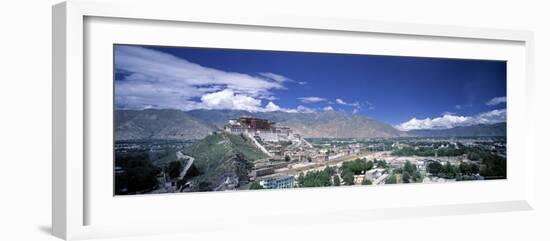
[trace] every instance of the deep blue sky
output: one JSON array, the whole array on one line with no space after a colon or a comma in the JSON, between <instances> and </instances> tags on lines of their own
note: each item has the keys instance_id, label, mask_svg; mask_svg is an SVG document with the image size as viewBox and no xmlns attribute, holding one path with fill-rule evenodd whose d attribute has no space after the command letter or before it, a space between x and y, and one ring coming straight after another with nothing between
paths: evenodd
<instances>
[{"instance_id":1,"label":"deep blue sky","mask_svg":"<svg viewBox=\"0 0 550 241\"><path fill-rule=\"evenodd\" d=\"M429 58L360 55L290 52L172 47L146 47L150 49L160 51L202 66L228 72L235 72L252 75L264 72L276 73L292 80L284 84L286 89L271 89L271 93L278 98L273 100L279 107L292 109L299 105L320 110L327 105L350 114L357 107L335 103L337 97L348 103L359 103L357 114L369 116L393 125L408 121L412 118L420 119L437 117L447 112L462 116L472 116L495 109L495 106L485 104L493 98L506 96L506 63L502 61L468 60ZM310 96L321 97L328 101L314 103L303 103L297 98ZM117 80L123 79L124 70L116 67ZM268 100L263 99L262 105L267 104Z\"/></svg>"}]
</instances>

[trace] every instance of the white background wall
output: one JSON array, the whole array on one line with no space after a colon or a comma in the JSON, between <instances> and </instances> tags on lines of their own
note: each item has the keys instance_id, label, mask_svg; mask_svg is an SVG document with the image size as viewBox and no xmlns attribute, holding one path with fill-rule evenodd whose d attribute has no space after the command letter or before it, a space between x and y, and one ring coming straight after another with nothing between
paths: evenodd
<instances>
[{"instance_id":1,"label":"white background wall","mask_svg":"<svg viewBox=\"0 0 550 241\"><path fill-rule=\"evenodd\" d=\"M338 223L336 219L332 225L310 225L299 229L251 230L244 226L238 230L227 230L223 232L161 237L126 238L117 240L180 240L190 238L231 240L235 239L290 240L304 239L309 240L381 240L416 239L431 240L519 240L527 238L531 240L549 240L550 196L549 180L546 175L550 169L549 158L542 156L549 143L545 137L550 137L550 109L546 103L550 103L550 67L550 13L546 1L463 0L455 1L430 0L362 1L335 0L331 1L248 1L234 0L217 3L202 1L212 8L212 14L223 11L254 11L260 9L294 15L336 17L467 26L534 30L535 34L536 121L537 127L537 150L539 157L537 180L537 197L535 211L523 212L392 220L357 223ZM50 234L51 204L51 53L51 5L58 2L50 0L20 0L7 2L3 0L0 10L0 114L0 193L0 240L57 240ZM342 201L335 198L335 203Z\"/></svg>"}]
</instances>

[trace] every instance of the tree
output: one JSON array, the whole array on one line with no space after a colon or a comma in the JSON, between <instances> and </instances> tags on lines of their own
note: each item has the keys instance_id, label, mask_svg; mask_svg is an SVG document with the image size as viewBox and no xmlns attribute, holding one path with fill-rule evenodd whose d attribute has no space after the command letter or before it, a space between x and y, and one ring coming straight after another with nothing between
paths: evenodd
<instances>
[{"instance_id":1,"label":"tree","mask_svg":"<svg viewBox=\"0 0 550 241\"><path fill-rule=\"evenodd\" d=\"M327 174L331 176L335 174L336 172L335 168L331 167L327 165L323 171L327 173Z\"/></svg>"},{"instance_id":2,"label":"tree","mask_svg":"<svg viewBox=\"0 0 550 241\"><path fill-rule=\"evenodd\" d=\"M374 162L378 168L387 168L388 166L387 162L384 160L376 160L375 158Z\"/></svg>"},{"instance_id":3,"label":"tree","mask_svg":"<svg viewBox=\"0 0 550 241\"><path fill-rule=\"evenodd\" d=\"M370 170L374 167L374 163L371 161L367 161L366 164L366 170Z\"/></svg>"},{"instance_id":4,"label":"tree","mask_svg":"<svg viewBox=\"0 0 550 241\"><path fill-rule=\"evenodd\" d=\"M404 165L403 170L404 172L413 173L417 170L416 165L414 165L409 161L407 160L405 164Z\"/></svg>"},{"instance_id":5,"label":"tree","mask_svg":"<svg viewBox=\"0 0 550 241\"><path fill-rule=\"evenodd\" d=\"M471 147L467 148L468 159L476 161L481 161L481 166L477 166L477 164L473 164L472 169L472 173L478 173L486 179L501 179L506 178L506 158L500 156L493 151L484 149L480 147Z\"/></svg>"},{"instance_id":6,"label":"tree","mask_svg":"<svg viewBox=\"0 0 550 241\"><path fill-rule=\"evenodd\" d=\"M201 174L200 170L194 165L196 164L192 164L187 171L184 178L186 179L190 179L189 178L197 176Z\"/></svg>"},{"instance_id":7,"label":"tree","mask_svg":"<svg viewBox=\"0 0 550 241\"><path fill-rule=\"evenodd\" d=\"M315 187L332 186L333 184L332 177L336 171L332 168L327 166L324 170L318 171L312 171L308 172L305 174L301 173L298 178L298 183L300 187Z\"/></svg>"},{"instance_id":8,"label":"tree","mask_svg":"<svg viewBox=\"0 0 550 241\"><path fill-rule=\"evenodd\" d=\"M435 161L429 161L428 165L427 166L427 171L432 174L435 175L437 175L442 172L443 167L439 162Z\"/></svg>"},{"instance_id":9,"label":"tree","mask_svg":"<svg viewBox=\"0 0 550 241\"><path fill-rule=\"evenodd\" d=\"M122 174L115 175L115 193L119 194L138 193L154 189L158 182L156 177L161 171L161 169L151 163L148 153L143 152L121 155L117 154L115 158L115 165L126 171Z\"/></svg>"},{"instance_id":10,"label":"tree","mask_svg":"<svg viewBox=\"0 0 550 241\"><path fill-rule=\"evenodd\" d=\"M461 162L463 163L460 163L459 167L460 173L467 175L470 175L472 173L472 169L471 165L467 164L469 163Z\"/></svg>"},{"instance_id":11,"label":"tree","mask_svg":"<svg viewBox=\"0 0 550 241\"><path fill-rule=\"evenodd\" d=\"M303 184L305 181L305 175L302 173L300 173L298 177L298 182L299 186L303 186Z\"/></svg>"},{"instance_id":12,"label":"tree","mask_svg":"<svg viewBox=\"0 0 550 241\"><path fill-rule=\"evenodd\" d=\"M175 179L179 177L180 173L183 171L183 167L180 161L173 161L168 164L167 172L168 174L171 179Z\"/></svg>"},{"instance_id":13,"label":"tree","mask_svg":"<svg viewBox=\"0 0 550 241\"><path fill-rule=\"evenodd\" d=\"M461 174L457 174L456 179L455 177L456 181L464 181L464 177L463 179L464 176Z\"/></svg>"},{"instance_id":14,"label":"tree","mask_svg":"<svg viewBox=\"0 0 550 241\"><path fill-rule=\"evenodd\" d=\"M341 181L338 175L335 175L333 178L333 185L336 186L340 186Z\"/></svg>"},{"instance_id":15,"label":"tree","mask_svg":"<svg viewBox=\"0 0 550 241\"><path fill-rule=\"evenodd\" d=\"M290 162L291 159L289 155L285 155L285 162Z\"/></svg>"},{"instance_id":16,"label":"tree","mask_svg":"<svg viewBox=\"0 0 550 241\"><path fill-rule=\"evenodd\" d=\"M396 184L397 182L397 178L395 174L390 175L387 179L386 177L385 184Z\"/></svg>"},{"instance_id":17,"label":"tree","mask_svg":"<svg viewBox=\"0 0 550 241\"><path fill-rule=\"evenodd\" d=\"M257 190L264 189L264 187L258 182L260 181L256 181L252 182L249 188L249 189L253 190Z\"/></svg>"},{"instance_id":18,"label":"tree","mask_svg":"<svg viewBox=\"0 0 550 241\"><path fill-rule=\"evenodd\" d=\"M403 172L403 168L395 168L393 171L393 173L400 174L404 173Z\"/></svg>"},{"instance_id":19,"label":"tree","mask_svg":"<svg viewBox=\"0 0 550 241\"><path fill-rule=\"evenodd\" d=\"M347 172L342 173L342 177L345 184L346 185L354 185L354 174L351 172L347 171Z\"/></svg>"},{"instance_id":20,"label":"tree","mask_svg":"<svg viewBox=\"0 0 550 241\"><path fill-rule=\"evenodd\" d=\"M480 170L479 171L479 166L477 164L471 163L471 173L474 174L478 174Z\"/></svg>"},{"instance_id":21,"label":"tree","mask_svg":"<svg viewBox=\"0 0 550 241\"><path fill-rule=\"evenodd\" d=\"M342 172L351 172L356 175L362 174L366 171L372 169L373 165L374 165L372 161L368 161L368 163L365 159L361 159L357 158L356 160L345 162L343 163L341 168Z\"/></svg>"},{"instance_id":22,"label":"tree","mask_svg":"<svg viewBox=\"0 0 550 241\"><path fill-rule=\"evenodd\" d=\"M127 172L128 180L128 192L132 193L137 192L141 192L152 188L157 184L157 180L155 176L156 171L152 168L148 166L141 166L137 167L129 168Z\"/></svg>"},{"instance_id":23,"label":"tree","mask_svg":"<svg viewBox=\"0 0 550 241\"><path fill-rule=\"evenodd\" d=\"M422 175L419 171L415 171L417 172L414 172L412 176L413 176L413 181L416 182L422 182L423 180Z\"/></svg>"},{"instance_id":24,"label":"tree","mask_svg":"<svg viewBox=\"0 0 550 241\"><path fill-rule=\"evenodd\" d=\"M506 168L507 170L506 158L504 158L492 153L488 153L487 155L482 158L482 163L483 168L480 169L480 175L481 175L486 179L501 179L506 178Z\"/></svg>"},{"instance_id":25,"label":"tree","mask_svg":"<svg viewBox=\"0 0 550 241\"><path fill-rule=\"evenodd\" d=\"M446 163L443 167L443 171L447 179L448 178L455 178L456 176L456 170L454 166L449 163L451 162L446 162Z\"/></svg>"},{"instance_id":26,"label":"tree","mask_svg":"<svg viewBox=\"0 0 550 241\"><path fill-rule=\"evenodd\" d=\"M481 160L481 155L479 153L475 152L470 152L470 154L469 152L467 156L468 158L469 159L475 161Z\"/></svg>"},{"instance_id":27,"label":"tree","mask_svg":"<svg viewBox=\"0 0 550 241\"><path fill-rule=\"evenodd\" d=\"M410 183L410 179L411 177L409 173L410 172L404 172L402 177L403 183Z\"/></svg>"},{"instance_id":28,"label":"tree","mask_svg":"<svg viewBox=\"0 0 550 241\"><path fill-rule=\"evenodd\" d=\"M372 185L372 181L368 179L365 178L362 183L362 185Z\"/></svg>"}]
</instances>

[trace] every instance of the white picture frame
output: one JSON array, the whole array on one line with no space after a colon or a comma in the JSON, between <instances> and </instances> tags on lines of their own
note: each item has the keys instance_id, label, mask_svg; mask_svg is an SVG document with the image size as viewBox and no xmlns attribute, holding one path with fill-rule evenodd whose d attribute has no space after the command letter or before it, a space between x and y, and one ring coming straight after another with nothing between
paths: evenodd
<instances>
[{"instance_id":1,"label":"white picture frame","mask_svg":"<svg viewBox=\"0 0 550 241\"><path fill-rule=\"evenodd\" d=\"M194 8L192 4L179 1L151 2L111 1L107 2L75 0L53 6L53 119L52 218L53 234L64 239L77 239L131 235L202 231L226 228L232 226L223 220L215 221L216 214L207 214L202 217L196 212L190 213L197 221L185 223L170 207L187 199L194 204L208 203L214 199L237 203L243 200L299 198L304 200L325 198L329 196L340 195L358 199L367 193L379 195L380 200L370 202L381 206L366 208L358 208L358 203L352 203L348 208L335 208L317 212L321 204L312 204L302 210L292 210L288 207L275 208L265 212L254 212L224 213L234 215L237 220L246 220L250 218L266 217L264 224L299 225L304 221L317 222L330 222L330 216L342 221L475 213L522 210L533 209L535 163L533 126L531 118L530 96L532 92L533 54L533 34L528 31L488 29L464 27L366 21L346 19L327 19L286 16L264 13L209 15L207 9ZM471 48L487 49L486 58L498 58L509 61L513 66L508 78L508 92L513 98L509 106L508 136L517 139L507 142L513 152L510 159L523 160L515 163L520 171L504 182L468 183L450 186L436 184L430 185L393 186L368 190L359 188L346 188L317 190L252 192L208 194L165 195L150 197L122 198L106 197L96 200L98 186L113 184L108 182L96 184L94 175L105 175L106 168L102 169L88 160L95 143L102 138L89 139L91 122L98 124L94 104L90 102L98 92L89 93L89 89L103 88L85 81L89 77L85 68L96 68L95 61L87 56L90 52L86 48L102 49L100 45L87 45L86 40L109 43L121 41L122 37L108 35L101 26L107 24L118 31L131 28L126 23L136 25L149 23L147 29L157 30L164 25L199 24L206 26L223 26L224 30L253 28L255 33L274 30L278 33L297 31L306 35L313 31L316 36L347 34L386 36L393 38L443 42L431 52L421 52L424 56L485 58L466 51L463 56L456 52L441 56L437 53L454 44L459 48L474 42ZM481 191L485 189L495 190L486 197L470 197L459 200L450 195L447 200L433 201L412 200L406 203L390 202L384 196L390 197L407 192L422 192L428 195L450 189L460 193L469 190ZM144 215L155 221L156 225L145 223L138 217L122 218L129 213L122 208L161 203L160 208L145 210ZM141 44L171 44L158 40L132 35L129 30L124 41ZM500 54L498 43L512 47ZM397 55L410 48L405 43L403 49L397 48L393 54ZM93 174L87 173L95 167L104 171ZM85 24L96 24L100 27L87 28ZM416 52L410 50L409 55L417 56ZM113 222L106 220L111 213ZM210 46L217 43L201 43ZM102 218L90 220L90 216ZM97 38L87 36L95 33ZM281 49L289 48L280 44Z\"/></svg>"}]
</instances>

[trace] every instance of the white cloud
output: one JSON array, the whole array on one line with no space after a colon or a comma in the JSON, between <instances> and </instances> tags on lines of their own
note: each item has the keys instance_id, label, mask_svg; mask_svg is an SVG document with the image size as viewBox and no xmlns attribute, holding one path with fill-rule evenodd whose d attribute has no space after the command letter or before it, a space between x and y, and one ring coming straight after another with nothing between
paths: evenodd
<instances>
[{"instance_id":1,"label":"white cloud","mask_svg":"<svg viewBox=\"0 0 550 241\"><path fill-rule=\"evenodd\" d=\"M334 111L333 107L331 106L327 106L322 109L325 111Z\"/></svg>"},{"instance_id":2,"label":"white cloud","mask_svg":"<svg viewBox=\"0 0 550 241\"><path fill-rule=\"evenodd\" d=\"M313 96L309 96L311 97L300 97L298 98L301 102L306 103L314 103L326 101L326 99L324 98Z\"/></svg>"},{"instance_id":3,"label":"white cloud","mask_svg":"<svg viewBox=\"0 0 550 241\"><path fill-rule=\"evenodd\" d=\"M305 85L308 83L305 81L301 81L297 83L301 85Z\"/></svg>"},{"instance_id":4,"label":"white cloud","mask_svg":"<svg viewBox=\"0 0 550 241\"><path fill-rule=\"evenodd\" d=\"M341 105L351 106L358 107L361 105L357 102L350 103L346 102L343 100L339 98L338 98L334 101L337 101L335 102Z\"/></svg>"},{"instance_id":5,"label":"white cloud","mask_svg":"<svg viewBox=\"0 0 550 241\"><path fill-rule=\"evenodd\" d=\"M290 79L284 76L277 74L269 72L265 72L263 73L259 73L260 75L272 80L276 81L277 82L284 82L291 81Z\"/></svg>"},{"instance_id":6,"label":"white cloud","mask_svg":"<svg viewBox=\"0 0 550 241\"><path fill-rule=\"evenodd\" d=\"M201 97L201 104L197 105L205 109L233 109L250 111L254 111L254 112L262 110L261 107L261 100L250 97L245 95L235 94L231 89L226 89L221 91L212 93L206 94Z\"/></svg>"},{"instance_id":7,"label":"white cloud","mask_svg":"<svg viewBox=\"0 0 550 241\"><path fill-rule=\"evenodd\" d=\"M220 108L212 105L217 102L221 106L229 106L253 109L261 99L273 100L277 98L270 91L278 89L285 89L283 82L289 78L273 73L264 73L260 76L253 76L241 73L224 71L199 65L173 55L151 49L134 46L116 46L115 51L115 66L118 72L124 74L115 81L115 97L117 108L126 109L142 109L149 106L154 106L158 108L173 108L187 110L208 106L212 108ZM204 96L215 93L219 94L205 98L210 102L201 103L196 101ZM226 89L233 93L233 97L228 96L228 92L218 93ZM214 102L216 97L232 98Z\"/></svg>"},{"instance_id":8,"label":"white cloud","mask_svg":"<svg viewBox=\"0 0 550 241\"><path fill-rule=\"evenodd\" d=\"M486 102L486 105L491 106L500 105L498 104L506 103L506 97L504 96L502 97L495 97L490 100Z\"/></svg>"},{"instance_id":9,"label":"white cloud","mask_svg":"<svg viewBox=\"0 0 550 241\"><path fill-rule=\"evenodd\" d=\"M465 126L479 124L490 124L502 122L506 122L506 109L500 109L498 110L494 110L487 112L481 113L475 116L461 116L455 115L451 113L444 113L444 115L439 117L433 118L418 119L414 118L408 121L401 124L395 126L395 128L405 131L420 129L444 129L451 128L459 126Z\"/></svg>"},{"instance_id":10,"label":"white cloud","mask_svg":"<svg viewBox=\"0 0 550 241\"><path fill-rule=\"evenodd\" d=\"M443 116L430 119L432 118L419 119L413 118L410 120L395 127L398 129L406 131L410 130L419 129L442 129L451 128L470 121L471 117L460 116L448 115L443 115Z\"/></svg>"},{"instance_id":11,"label":"white cloud","mask_svg":"<svg viewBox=\"0 0 550 241\"><path fill-rule=\"evenodd\" d=\"M352 114L357 114L359 110L358 108L354 108L352 112Z\"/></svg>"},{"instance_id":12,"label":"white cloud","mask_svg":"<svg viewBox=\"0 0 550 241\"><path fill-rule=\"evenodd\" d=\"M507 113L506 109L501 109L497 110L493 110L488 112L480 113L476 118L476 122L482 124L488 124L501 122L505 122L506 120Z\"/></svg>"},{"instance_id":13,"label":"white cloud","mask_svg":"<svg viewBox=\"0 0 550 241\"><path fill-rule=\"evenodd\" d=\"M270 101L265 107L265 111L269 111L267 112L274 111L282 111L283 109L279 106Z\"/></svg>"},{"instance_id":14,"label":"white cloud","mask_svg":"<svg viewBox=\"0 0 550 241\"><path fill-rule=\"evenodd\" d=\"M296 111L300 113L311 113L315 112L315 110L311 108L306 107L301 105L299 105L298 107L297 105Z\"/></svg>"},{"instance_id":15,"label":"white cloud","mask_svg":"<svg viewBox=\"0 0 550 241\"><path fill-rule=\"evenodd\" d=\"M261 105L261 100L257 99L247 96L234 93L232 90L226 89L221 91L207 94L201 97L201 101L192 104L193 109L230 109L243 110L253 112L268 112L279 111L291 113L312 113L317 111L315 109L306 107L302 105L297 106L295 109L291 109L283 108L271 101L266 104L264 108Z\"/></svg>"}]
</instances>

